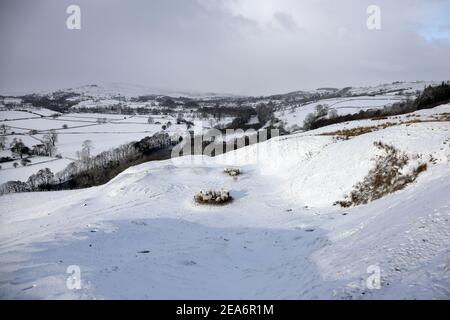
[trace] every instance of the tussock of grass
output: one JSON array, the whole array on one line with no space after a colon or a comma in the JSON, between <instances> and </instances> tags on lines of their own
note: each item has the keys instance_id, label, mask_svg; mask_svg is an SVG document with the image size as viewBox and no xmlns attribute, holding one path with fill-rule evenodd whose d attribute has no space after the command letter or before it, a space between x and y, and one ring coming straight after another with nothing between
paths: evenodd
<instances>
[{"instance_id":1,"label":"tussock of grass","mask_svg":"<svg viewBox=\"0 0 450 320\"><path fill-rule=\"evenodd\" d=\"M378 156L376 159L375 167L369 171L368 175L360 182L353 187L353 191L346 198L346 200L338 201L334 204L343 207L354 206L364 204L381 198L386 195L403 189L409 184L415 181L419 174L427 170L427 164L420 164L407 174L400 172L408 163L410 159L406 153L400 151L394 147L380 142L375 142L374 145L378 148L384 151L384 155Z\"/></svg>"},{"instance_id":2,"label":"tussock of grass","mask_svg":"<svg viewBox=\"0 0 450 320\"><path fill-rule=\"evenodd\" d=\"M240 175L241 173L240 169L234 168L226 168L225 170L224 168L224 173L228 174L230 176L234 177Z\"/></svg>"},{"instance_id":3,"label":"tussock of grass","mask_svg":"<svg viewBox=\"0 0 450 320\"><path fill-rule=\"evenodd\" d=\"M204 191L200 191L194 195L194 201L200 204L221 205L228 203L232 201L232 198L229 192L224 190L220 191L214 191L210 190L205 192Z\"/></svg>"}]
</instances>

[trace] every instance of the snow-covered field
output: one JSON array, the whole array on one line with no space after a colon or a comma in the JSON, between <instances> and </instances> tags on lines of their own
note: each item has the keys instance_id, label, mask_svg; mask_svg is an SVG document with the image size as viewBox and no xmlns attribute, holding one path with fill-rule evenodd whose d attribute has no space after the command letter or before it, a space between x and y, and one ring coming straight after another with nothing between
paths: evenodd
<instances>
[{"instance_id":1,"label":"snow-covered field","mask_svg":"<svg viewBox=\"0 0 450 320\"><path fill-rule=\"evenodd\" d=\"M76 153L81 150L82 143L86 140L92 140L91 155L95 156L102 152L129 142L136 141L162 131L162 126L170 122L174 124L165 130L169 135L184 133L187 129L185 124L177 125L174 117L167 115L156 115L152 116L154 123L148 124L148 116L106 114L84 113L69 113L52 119L50 110L29 108L29 112L19 111L0 111L0 123L7 126L6 146L8 147L14 138L22 140L24 144L30 148L35 145L41 143L44 135L53 130L57 133L58 137L56 154L60 154L63 159L51 158L41 161L34 157L30 158L33 164L26 167L21 166L20 160L2 163L0 173L0 184L12 180L26 181L30 175L41 169L49 167L55 173L63 169L69 163L77 158ZM19 164L17 168L12 167L14 162ZM106 122L99 123L99 119ZM45 115L42 118L39 114Z\"/></svg>"},{"instance_id":2,"label":"snow-covered field","mask_svg":"<svg viewBox=\"0 0 450 320\"><path fill-rule=\"evenodd\" d=\"M193 299L357 299L390 298L399 299L450 298L450 121L399 124L344 140L317 134L331 131L331 127L277 138L213 158L198 156L151 162L130 168L103 186L71 191L13 194L0 197L0 297L5 298L65 298L88 299L96 298ZM410 155L419 154L425 159L434 159L416 181L405 189L363 206L345 209L331 205L341 199L370 171L377 153L376 140L391 144ZM234 201L224 206L200 206L193 201L193 195L201 189L229 189ZM67 286L69 265L80 269L81 289L73 290ZM450 105L416 113L424 117L450 111ZM244 172L234 179L223 173L224 167L238 166ZM378 269L381 277L381 287L375 288L367 283L377 275ZM344 128L350 124L333 125L333 130ZM364 120L350 125L365 125Z\"/></svg>"},{"instance_id":3,"label":"snow-covered field","mask_svg":"<svg viewBox=\"0 0 450 320\"><path fill-rule=\"evenodd\" d=\"M21 166L19 161L14 161L0 164L3 166L0 173L0 184L10 181L27 181L30 176L35 173L41 169L50 168L52 172L58 172L64 169L73 160L67 159L61 159L49 157L40 157L34 157L31 159L31 163L26 166ZM13 166L13 162L19 163L19 167L15 168Z\"/></svg>"},{"instance_id":4,"label":"snow-covered field","mask_svg":"<svg viewBox=\"0 0 450 320\"><path fill-rule=\"evenodd\" d=\"M442 81L415 81L413 82L398 82L382 84L374 86L364 87L357 87L350 89L350 93L357 95L360 94L378 94L383 93L387 95L394 94L400 91L403 93L416 93L417 91L421 91L427 86L434 86L439 85Z\"/></svg>"},{"instance_id":5,"label":"snow-covered field","mask_svg":"<svg viewBox=\"0 0 450 320\"><path fill-rule=\"evenodd\" d=\"M343 98L323 99L316 102L309 103L299 107L286 109L276 112L276 116L281 120L285 122L287 127L290 127L294 125L302 126L307 115L315 112L316 105L326 105L331 109L335 109L338 115L342 115L353 114L370 109L379 109L397 102L403 101L407 98L404 96L396 96L382 95L380 96L366 96L347 98Z\"/></svg>"},{"instance_id":6,"label":"snow-covered field","mask_svg":"<svg viewBox=\"0 0 450 320\"><path fill-rule=\"evenodd\" d=\"M365 87L358 87L350 88L347 93L355 96L347 97L326 99L326 98L313 102L297 106L282 107L276 114L279 119L285 122L286 128L290 129L294 126L302 127L307 114L314 113L317 105L327 105L332 110L334 109L338 115L354 114L369 109L380 109L398 102L404 101L409 98L412 99L427 86L435 86L442 83L438 81L416 81L414 82L397 82ZM320 94L321 90L316 90L310 93Z\"/></svg>"}]
</instances>

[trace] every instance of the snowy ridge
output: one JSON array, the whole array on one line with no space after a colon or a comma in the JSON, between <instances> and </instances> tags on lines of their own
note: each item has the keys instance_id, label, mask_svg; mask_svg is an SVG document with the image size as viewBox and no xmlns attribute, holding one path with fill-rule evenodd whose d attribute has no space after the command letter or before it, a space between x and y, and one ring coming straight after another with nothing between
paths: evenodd
<instances>
[{"instance_id":1,"label":"snowy ridge","mask_svg":"<svg viewBox=\"0 0 450 320\"><path fill-rule=\"evenodd\" d=\"M209 98L233 96L229 94L222 94L206 92L175 90L161 88L157 87L134 84L112 82L110 83L88 85L64 89L62 91L72 92L93 97L106 99L120 95L127 98L148 95L194 98Z\"/></svg>"},{"instance_id":2,"label":"snowy ridge","mask_svg":"<svg viewBox=\"0 0 450 320\"><path fill-rule=\"evenodd\" d=\"M352 94L380 94L378 93L394 94L400 91L403 93L414 93L417 91L421 91L427 86L434 86L439 85L442 81L414 81L412 82L395 82L387 84L383 84L375 86L360 87L356 87L349 90Z\"/></svg>"}]
</instances>

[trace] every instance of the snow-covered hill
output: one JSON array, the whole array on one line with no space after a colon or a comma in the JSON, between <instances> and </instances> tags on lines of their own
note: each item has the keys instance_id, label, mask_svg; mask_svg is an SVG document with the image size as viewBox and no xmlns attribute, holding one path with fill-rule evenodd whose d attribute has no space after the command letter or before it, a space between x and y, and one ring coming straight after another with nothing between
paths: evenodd
<instances>
[{"instance_id":1,"label":"snow-covered hill","mask_svg":"<svg viewBox=\"0 0 450 320\"><path fill-rule=\"evenodd\" d=\"M394 95L400 93L404 94L409 93L415 94L417 91L421 91L427 86L436 86L442 83L439 81L419 81L407 82L399 81L397 82L389 83L373 86L359 87L351 88L348 92L354 95L365 95L369 94L374 95L381 94Z\"/></svg>"},{"instance_id":2,"label":"snow-covered hill","mask_svg":"<svg viewBox=\"0 0 450 320\"><path fill-rule=\"evenodd\" d=\"M335 110L337 115L355 114L361 111L372 109L382 109L386 106L389 106L395 103L407 100L405 96L386 96L364 96L348 98L337 98L323 99L300 106L296 107L292 107L276 112L276 116L286 124L287 128L297 125L301 127L308 114L315 112L316 106L320 105L324 105L328 106L330 110Z\"/></svg>"},{"instance_id":3,"label":"snow-covered hill","mask_svg":"<svg viewBox=\"0 0 450 320\"><path fill-rule=\"evenodd\" d=\"M83 190L57 192L12 194L0 197L0 295L4 298L89 298L256 299L293 299L450 298L450 122L441 120L450 113L450 104L432 109L378 121L367 120L334 125L309 132L280 137L213 158L200 156L175 158L167 161L151 162L130 168L105 185ZM413 163L426 162L429 167L412 183L402 190L365 205L346 209L332 205L347 194L368 174L380 152L373 144L380 141L407 153ZM193 201L193 195L201 189L230 189L234 201L224 206L201 206ZM356 127L374 127L372 131L347 139L339 139L329 133ZM81 269L81 290L69 290L67 268L74 265ZM223 169L231 165L239 167L243 173L234 179L223 173ZM374 270L380 270L381 288L368 287L368 281L375 275Z\"/></svg>"},{"instance_id":4,"label":"snow-covered hill","mask_svg":"<svg viewBox=\"0 0 450 320\"><path fill-rule=\"evenodd\" d=\"M388 84L383 84L375 86L359 87L350 88L341 90L342 95L337 97L328 97L327 95L335 93L332 88L327 89L319 89L307 92L300 92L288 94L286 96L298 95L308 97L320 95L315 100L307 103L293 104L282 104L280 109L276 112L276 116L285 123L286 129L291 129L295 127L302 127L304 121L308 114L315 112L316 105L325 105L329 107L330 111L334 110L336 115L343 116L341 115L355 114L361 111L382 109L393 104L415 98L418 92L422 92L426 86L436 86L442 83L438 81L416 81L414 82L396 82Z\"/></svg>"},{"instance_id":5,"label":"snow-covered hill","mask_svg":"<svg viewBox=\"0 0 450 320\"><path fill-rule=\"evenodd\" d=\"M71 88L62 89L62 91L75 93L90 97L94 97L102 99L107 99L112 97L116 97L119 95L126 98L150 95L193 98L212 98L228 96L233 96L229 94L221 94L209 92L204 92L168 89L158 87L124 83L111 82L109 83L95 84L87 85Z\"/></svg>"}]
</instances>

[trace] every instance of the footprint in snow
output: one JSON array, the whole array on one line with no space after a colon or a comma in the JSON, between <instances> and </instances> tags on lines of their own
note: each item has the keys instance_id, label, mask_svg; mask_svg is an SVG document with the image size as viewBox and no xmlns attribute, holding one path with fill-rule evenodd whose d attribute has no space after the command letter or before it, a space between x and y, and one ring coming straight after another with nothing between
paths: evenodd
<instances>
[{"instance_id":1,"label":"footprint in snow","mask_svg":"<svg viewBox=\"0 0 450 320\"><path fill-rule=\"evenodd\" d=\"M22 289L22 291L26 291L32 289L36 287L36 284L34 284L30 286Z\"/></svg>"},{"instance_id":2,"label":"footprint in snow","mask_svg":"<svg viewBox=\"0 0 450 320\"><path fill-rule=\"evenodd\" d=\"M137 221L134 220L130 222L132 223L139 226L147 226L147 223L144 221Z\"/></svg>"},{"instance_id":3,"label":"footprint in snow","mask_svg":"<svg viewBox=\"0 0 450 320\"><path fill-rule=\"evenodd\" d=\"M185 260L187 261L183 261L182 264L186 266L190 266L197 265L197 263L195 261L191 260Z\"/></svg>"}]
</instances>

